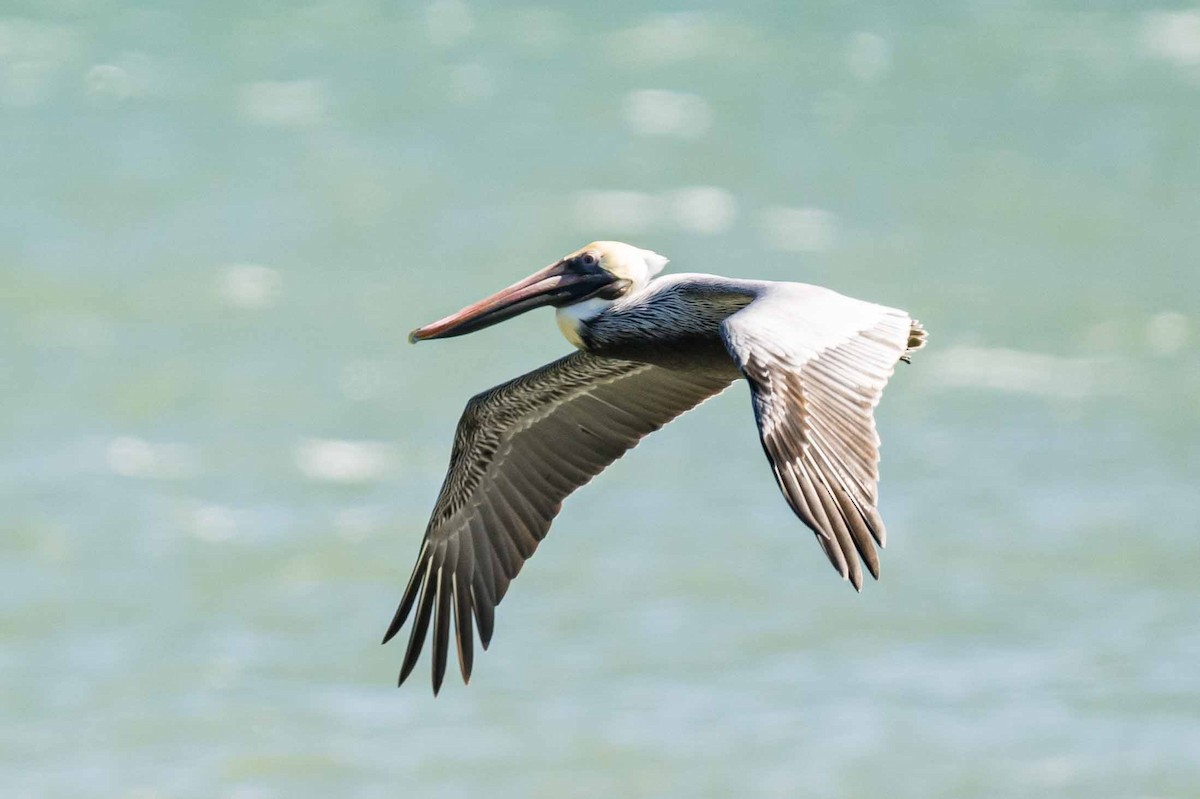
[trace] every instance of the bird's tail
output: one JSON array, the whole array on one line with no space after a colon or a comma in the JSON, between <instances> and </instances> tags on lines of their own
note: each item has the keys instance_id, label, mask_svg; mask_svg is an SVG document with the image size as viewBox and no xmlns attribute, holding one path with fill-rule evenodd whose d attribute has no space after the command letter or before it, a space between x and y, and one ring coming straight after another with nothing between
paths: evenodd
<instances>
[{"instance_id":1,"label":"bird's tail","mask_svg":"<svg viewBox=\"0 0 1200 799\"><path fill-rule=\"evenodd\" d=\"M901 360L907 363L911 363L911 354L925 346L927 341L927 332L922 324L918 321L914 319L911 323L905 354L901 356Z\"/></svg>"}]
</instances>

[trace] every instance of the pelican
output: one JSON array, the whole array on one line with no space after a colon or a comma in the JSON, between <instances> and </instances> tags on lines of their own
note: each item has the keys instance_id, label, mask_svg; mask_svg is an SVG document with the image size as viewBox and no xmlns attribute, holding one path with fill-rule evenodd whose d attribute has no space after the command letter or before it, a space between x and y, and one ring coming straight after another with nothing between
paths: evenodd
<instances>
[{"instance_id":1,"label":"pelican","mask_svg":"<svg viewBox=\"0 0 1200 799\"><path fill-rule=\"evenodd\" d=\"M814 285L690 274L656 277L668 261L657 253L619 242L599 240L499 292L410 334L411 343L468 334L542 306L554 306L560 331L578 351L471 398L457 426L449 464L410 579L383 642L392 639L416 609L398 684L412 673L432 622L432 687L436 696L445 676L452 618L457 659L465 683L473 667L473 624L485 650L493 634L495 608L547 532L564 499L655 430L743 377L748 382L760 439L778 485L791 509L814 533L821 548L841 577L861 591L864 567L878 580L877 548L885 545L885 527L877 511L878 443L872 412L895 366L925 344L925 329L904 311L854 299Z\"/></svg>"}]
</instances>

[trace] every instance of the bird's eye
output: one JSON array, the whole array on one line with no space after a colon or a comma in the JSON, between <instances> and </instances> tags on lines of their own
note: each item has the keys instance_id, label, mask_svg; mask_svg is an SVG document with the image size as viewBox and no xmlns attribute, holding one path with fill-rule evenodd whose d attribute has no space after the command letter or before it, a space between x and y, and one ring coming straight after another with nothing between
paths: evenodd
<instances>
[{"instance_id":1,"label":"bird's eye","mask_svg":"<svg viewBox=\"0 0 1200 799\"><path fill-rule=\"evenodd\" d=\"M584 266L591 267L595 266L599 263L597 256L591 252L584 252L579 258L579 263Z\"/></svg>"}]
</instances>

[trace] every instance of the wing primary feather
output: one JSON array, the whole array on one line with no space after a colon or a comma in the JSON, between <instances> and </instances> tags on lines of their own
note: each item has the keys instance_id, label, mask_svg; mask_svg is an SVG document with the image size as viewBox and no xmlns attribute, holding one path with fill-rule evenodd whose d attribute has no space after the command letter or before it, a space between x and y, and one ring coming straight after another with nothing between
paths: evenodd
<instances>
[{"instance_id":1,"label":"wing primary feather","mask_svg":"<svg viewBox=\"0 0 1200 799\"><path fill-rule=\"evenodd\" d=\"M809 505L799 481L793 471L785 465L784 467L775 469L775 476L791 509L814 533L819 539L830 539L830 534L821 525L810 510Z\"/></svg>"},{"instance_id":2,"label":"wing primary feather","mask_svg":"<svg viewBox=\"0 0 1200 799\"><path fill-rule=\"evenodd\" d=\"M472 585L473 600L472 605L475 615L482 648L486 651L492 637L494 626L494 602L487 596L481 597L480 594L486 592L486 587L479 591L481 584L477 582Z\"/></svg>"},{"instance_id":3,"label":"wing primary feather","mask_svg":"<svg viewBox=\"0 0 1200 799\"><path fill-rule=\"evenodd\" d=\"M805 502L805 506L816 522L816 530L818 534L830 539L834 538L834 531L810 475L798 465L789 468L788 473L798 485ZM845 576L843 563L843 568L838 568Z\"/></svg>"},{"instance_id":4,"label":"wing primary feather","mask_svg":"<svg viewBox=\"0 0 1200 799\"><path fill-rule=\"evenodd\" d=\"M849 579L850 569L842 549L820 499L817 490L808 474L802 469L795 469L796 482L800 485L806 500L806 504L818 524L814 530L820 538L827 539L829 544L825 549L834 567L843 579Z\"/></svg>"},{"instance_id":5,"label":"wing primary feather","mask_svg":"<svg viewBox=\"0 0 1200 799\"><path fill-rule=\"evenodd\" d=\"M497 561L497 557L487 542L476 540L477 566L471 577L471 582L480 585L484 598L493 603L496 592L496 576L500 568Z\"/></svg>"},{"instance_id":6,"label":"wing primary feather","mask_svg":"<svg viewBox=\"0 0 1200 799\"><path fill-rule=\"evenodd\" d=\"M513 456L513 469L499 473L514 490L514 495L524 500L541 520L539 528L548 530L551 520L562 503L554 503L544 510L535 507L535 503L540 500L544 503L546 498L554 496L554 491L546 482L533 479L540 476L536 470L536 465L532 466L523 456ZM548 510L549 516L543 516Z\"/></svg>"},{"instance_id":7,"label":"wing primary feather","mask_svg":"<svg viewBox=\"0 0 1200 799\"><path fill-rule=\"evenodd\" d=\"M427 539L423 544L408 584L398 607L381 643L385 644L393 638L402 627L405 622L422 583L418 578L424 574L425 558L428 547Z\"/></svg>"},{"instance_id":8,"label":"wing primary feather","mask_svg":"<svg viewBox=\"0 0 1200 799\"><path fill-rule=\"evenodd\" d=\"M821 446L825 461L834 463L844 480L849 480L848 484L857 490L858 494L873 503L875 497L871 486L875 483L868 484L858 472L858 468L849 459L838 459L826 453L836 453L838 449L837 445L828 433L828 429L823 420L814 420L812 427L813 441Z\"/></svg>"},{"instance_id":9,"label":"wing primary feather","mask_svg":"<svg viewBox=\"0 0 1200 799\"><path fill-rule=\"evenodd\" d=\"M869 526L869 521L863 511L863 505L847 488L854 484L839 461L829 456L824 447L814 445L809 449L810 461L813 455L819 457L823 464L822 478L841 511L841 515L857 550L863 561L874 578L879 579L879 560L872 541L874 533ZM818 440L813 444L824 443Z\"/></svg>"},{"instance_id":10,"label":"wing primary feather","mask_svg":"<svg viewBox=\"0 0 1200 799\"><path fill-rule=\"evenodd\" d=\"M528 559L533 555L539 542L538 537L531 532L531 526L518 509L516 500L510 497L510 493L501 488L497 480L487 494L491 499L490 505L498 520L503 522L504 532L507 532L516 544L523 559Z\"/></svg>"},{"instance_id":11,"label":"wing primary feather","mask_svg":"<svg viewBox=\"0 0 1200 799\"><path fill-rule=\"evenodd\" d=\"M843 510L843 515L858 553L874 579L879 580L880 568L879 558L872 541L873 536L864 521L859 508L852 497L839 485L835 484L833 488L834 496Z\"/></svg>"},{"instance_id":12,"label":"wing primary feather","mask_svg":"<svg viewBox=\"0 0 1200 799\"><path fill-rule=\"evenodd\" d=\"M420 601L416 609L416 614L398 681L398 685L402 685L412 671L423 647L429 623L434 595L431 577L433 565L433 559L432 555L427 560L426 571L423 581L423 588Z\"/></svg>"},{"instance_id":13,"label":"wing primary feather","mask_svg":"<svg viewBox=\"0 0 1200 799\"><path fill-rule=\"evenodd\" d=\"M535 436L530 436L526 443L530 453L535 456L543 463L552 466L542 471L536 475L553 491L566 496L578 483L586 482L587 475L583 470L554 450L550 442L542 440ZM568 472L574 472L574 476L568 476Z\"/></svg>"},{"instance_id":14,"label":"wing primary feather","mask_svg":"<svg viewBox=\"0 0 1200 799\"><path fill-rule=\"evenodd\" d=\"M838 505L828 484L823 475L811 459L811 448L804 458L808 467L807 472L815 475L814 486L832 530L843 553L848 569L848 579L857 591L861 591L862 583L862 570L854 545L842 514L842 510Z\"/></svg>"},{"instance_id":15,"label":"wing primary feather","mask_svg":"<svg viewBox=\"0 0 1200 799\"><path fill-rule=\"evenodd\" d=\"M445 567L439 567L436 579L436 610L432 644L433 654L432 686L434 697L439 693L444 678L447 662L449 629L450 625L450 606L452 593L445 584L446 580Z\"/></svg>"},{"instance_id":16,"label":"wing primary feather","mask_svg":"<svg viewBox=\"0 0 1200 799\"><path fill-rule=\"evenodd\" d=\"M879 559L875 544L879 539L877 531L872 527L867 508L861 500L851 492L847 491L844 482L833 484L835 496L842 508L856 546L873 577L879 580Z\"/></svg>"},{"instance_id":17,"label":"wing primary feather","mask_svg":"<svg viewBox=\"0 0 1200 799\"><path fill-rule=\"evenodd\" d=\"M880 548L886 548L887 536L886 528L877 510L874 507L868 506L863 508L864 515L867 517L873 535Z\"/></svg>"},{"instance_id":18,"label":"wing primary feather","mask_svg":"<svg viewBox=\"0 0 1200 799\"><path fill-rule=\"evenodd\" d=\"M513 481L507 473L500 473L497 477L496 492L501 495L508 506L514 513L517 520L524 524L526 532L535 539L535 544L542 539L549 528L549 522L542 517L524 490Z\"/></svg>"},{"instance_id":19,"label":"wing primary feather","mask_svg":"<svg viewBox=\"0 0 1200 799\"><path fill-rule=\"evenodd\" d=\"M472 517L467 521L472 536L491 541L493 552L496 556L501 568L501 574L510 579L516 575L522 564L520 553L512 539L504 535L498 530L492 530L493 525L486 524L478 515Z\"/></svg>"},{"instance_id":20,"label":"wing primary feather","mask_svg":"<svg viewBox=\"0 0 1200 799\"><path fill-rule=\"evenodd\" d=\"M473 665L473 634L471 616L471 597L468 584L459 582L457 572L451 574L451 584L453 591L455 618L455 631L458 659L464 684L469 683Z\"/></svg>"}]
</instances>

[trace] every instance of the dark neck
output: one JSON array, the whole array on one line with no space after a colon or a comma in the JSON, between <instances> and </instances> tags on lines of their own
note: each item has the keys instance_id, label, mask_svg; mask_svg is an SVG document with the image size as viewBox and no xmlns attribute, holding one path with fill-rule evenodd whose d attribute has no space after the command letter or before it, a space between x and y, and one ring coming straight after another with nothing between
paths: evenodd
<instances>
[{"instance_id":1,"label":"dark neck","mask_svg":"<svg viewBox=\"0 0 1200 799\"><path fill-rule=\"evenodd\" d=\"M699 340L720 341L720 325L729 316L749 304L756 295L756 287L749 282L698 276L658 281L627 302L616 304L582 326L581 337L590 351L601 351L615 347L660 347L689 342L694 345Z\"/></svg>"}]
</instances>

